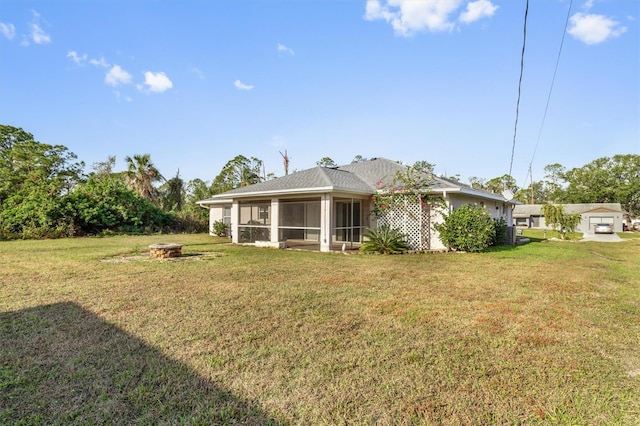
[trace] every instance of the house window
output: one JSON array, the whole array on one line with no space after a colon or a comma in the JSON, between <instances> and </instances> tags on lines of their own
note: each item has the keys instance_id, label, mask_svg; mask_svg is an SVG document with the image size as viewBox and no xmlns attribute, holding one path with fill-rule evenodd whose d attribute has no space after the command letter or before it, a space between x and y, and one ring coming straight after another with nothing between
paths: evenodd
<instances>
[{"instance_id":1,"label":"house window","mask_svg":"<svg viewBox=\"0 0 640 426\"><path fill-rule=\"evenodd\" d=\"M271 205L269 201L253 201L240 203L239 208L240 215L238 233L239 231L239 242L244 243L253 243L256 241L270 241L270 211Z\"/></svg>"},{"instance_id":2,"label":"house window","mask_svg":"<svg viewBox=\"0 0 640 426\"><path fill-rule=\"evenodd\" d=\"M222 218L224 224L229 225L231 224L231 207L230 205L228 206L224 206L223 209L223 216Z\"/></svg>"}]
</instances>

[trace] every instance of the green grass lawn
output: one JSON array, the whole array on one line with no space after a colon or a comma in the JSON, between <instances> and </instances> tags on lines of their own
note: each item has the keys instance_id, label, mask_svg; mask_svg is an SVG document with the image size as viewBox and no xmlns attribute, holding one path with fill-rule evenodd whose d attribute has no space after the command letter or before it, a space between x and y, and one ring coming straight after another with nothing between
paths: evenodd
<instances>
[{"instance_id":1,"label":"green grass lawn","mask_svg":"<svg viewBox=\"0 0 640 426\"><path fill-rule=\"evenodd\" d=\"M638 424L640 405L640 239L611 243L542 240L480 254L441 253L393 256L353 255L262 249L222 244L226 241L203 235L173 235L0 242L0 424L451 424L568 424L587 425ZM176 261L156 261L144 255L150 243L181 242L185 256Z\"/></svg>"},{"instance_id":2,"label":"green grass lawn","mask_svg":"<svg viewBox=\"0 0 640 426\"><path fill-rule=\"evenodd\" d=\"M526 228L522 229L521 227L523 237L527 237L534 240L555 239L562 239L561 232L549 229ZM583 234L579 232L567 232L565 236L567 240L576 241L582 238Z\"/></svg>"}]
</instances>

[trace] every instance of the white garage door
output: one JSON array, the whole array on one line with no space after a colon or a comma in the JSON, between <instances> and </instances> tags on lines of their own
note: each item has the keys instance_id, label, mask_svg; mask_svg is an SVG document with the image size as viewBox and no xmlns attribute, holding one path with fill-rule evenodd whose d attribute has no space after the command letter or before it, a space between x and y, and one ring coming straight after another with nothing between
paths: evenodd
<instances>
[{"instance_id":1,"label":"white garage door","mask_svg":"<svg viewBox=\"0 0 640 426\"><path fill-rule=\"evenodd\" d=\"M613 225L614 223L614 218L612 217L604 216L602 217L590 217L589 220L589 229L592 230L594 229L595 225L602 223L605 223Z\"/></svg>"}]
</instances>

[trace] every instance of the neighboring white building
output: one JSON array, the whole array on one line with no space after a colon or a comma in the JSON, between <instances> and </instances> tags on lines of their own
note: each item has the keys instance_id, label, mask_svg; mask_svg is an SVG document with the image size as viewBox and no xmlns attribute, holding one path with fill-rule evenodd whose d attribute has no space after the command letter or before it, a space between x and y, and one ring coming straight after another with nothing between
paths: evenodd
<instances>
[{"instance_id":1,"label":"neighboring white building","mask_svg":"<svg viewBox=\"0 0 640 426\"><path fill-rule=\"evenodd\" d=\"M596 224L601 223L607 223L612 224L615 232L623 232L624 213L620 203L587 203L585 204L562 204L566 213L577 214L581 214L581 220L575 231L586 233L592 233ZM516 205L513 212L514 226L521 227L548 229L552 228L545 221L542 211L543 204L527 204L525 205Z\"/></svg>"},{"instance_id":2,"label":"neighboring white building","mask_svg":"<svg viewBox=\"0 0 640 426\"><path fill-rule=\"evenodd\" d=\"M429 195L439 197L444 201L443 206L426 205L416 197L412 200L408 199L391 210L389 217L377 221L371 214L373 206L371 197L377 193L377 183L391 180L397 173L406 171L407 166L382 158L374 158L363 162L329 168L320 166L294 173L290 175L232 190L198 202L201 206L210 209L210 230L216 221L222 220L229 225L233 243L250 243L280 247L315 246L322 251L338 250L344 247L355 248L361 244L364 231L368 228L375 228L379 222L386 222L406 235L411 248L418 250L432 250L445 248L432 224L442 222L444 212L451 211L465 204L481 205L494 218L503 218L507 224L513 224L512 209L517 202L508 200L501 195L478 189L444 178L432 176ZM512 226L507 234L513 237Z\"/></svg>"}]
</instances>

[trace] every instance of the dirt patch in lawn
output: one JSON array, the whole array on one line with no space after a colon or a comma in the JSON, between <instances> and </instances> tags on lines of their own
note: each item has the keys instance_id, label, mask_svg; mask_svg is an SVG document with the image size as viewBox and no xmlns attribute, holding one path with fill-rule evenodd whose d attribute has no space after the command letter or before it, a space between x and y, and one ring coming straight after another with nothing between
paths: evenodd
<instances>
[{"instance_id":1,"label":"dirt patch in lawn","mask_svg":"<svg viewBox=\"0 0 640 426\"><path fill-rule=\"evenodd\" d=\"M110 263L119 263L142 262L154 262L158 261L163 262L173 262L196 261L208 260L214 258L223 256L223 254L215 252L191 253L184 253L179 257L166 258L164 259L151 258L148 251L134 255L126 255L101 259L101 262Z\"/></svg>"}]
</instances>

